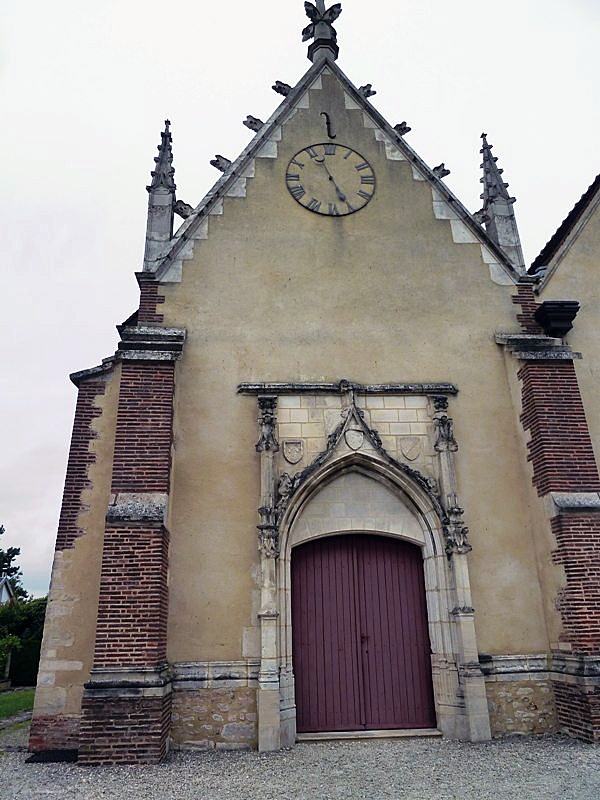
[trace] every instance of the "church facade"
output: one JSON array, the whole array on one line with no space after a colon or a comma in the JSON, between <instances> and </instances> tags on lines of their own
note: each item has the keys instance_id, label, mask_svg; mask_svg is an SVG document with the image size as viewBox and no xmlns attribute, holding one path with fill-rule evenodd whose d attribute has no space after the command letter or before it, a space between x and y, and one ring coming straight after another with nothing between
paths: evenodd
<instances>
[{"instance_id":1,"label":"church facade","mask_svg":"<svg viewBox=\"0 0 600 800\"><path fill-rule=\"evenodd\" d=\"M405 141L406 124L391 126L369 101L370 86L356 88L339 68L334 22L341 8L307 4L310 68L295 86L274 84L283 99L269 120L246 119L255 136L235 162L216 156L222 177L195 208L176 199L170 128L166 123L149 191L147 235L138 310L120 326L118 351L99 365L70 376L79 391L57 541L30 742L32 753L76 753L81 763L156 762L173 747L250 747L269 752L313 736L429 732L475 742L506 734L562 730L592 742L600 739L600 448L597 260L600 246L600 185L597 179L527 272L510 197L486 137L482 137L484 208L472 215L444 185L444 165L431 169Z\"/></svg>"}]
</instances>

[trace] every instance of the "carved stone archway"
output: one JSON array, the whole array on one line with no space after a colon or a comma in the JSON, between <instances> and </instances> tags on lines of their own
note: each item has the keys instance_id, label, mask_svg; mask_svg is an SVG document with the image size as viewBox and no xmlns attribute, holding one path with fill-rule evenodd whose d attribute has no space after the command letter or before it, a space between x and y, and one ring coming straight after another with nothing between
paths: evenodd
<instances>
[{"instance_id":1,"label":"carved stone archway","mask_svg":"<svg viewBox=\"0 0 600 800\"><path fill-rule=\"evenodd\" d=\"M259 750L271 750L294 744L296 736L291 624L291 556L294 545L320 536L356 532L390 535L416 543L422 550L430 638L432 649L432 676L438 725L445 736L475 741L491 738L484 680L478 661L467 561L470 548L457 499L453 457L457 448L445 397L431 397L431 447L438 456L437 480L392 457L383 447L379 434L369 426L351 390L337 426L328 436L326 446L304 469L291 476L282 471L276 478L273 455L279 451L276 416L277 396L258 396L260 433L257 449L261 454L261 495L259 537L261 556L261 660L258 695ZM350 515L332 516L320 525L301 526L303 516L336 481L343 481L349 474L371 486L375 495L383 493L397 509L389 513L387 526L360 512ZM397 522L408 514L412 522L404 528Z\"/></svg>"}]
</instances>

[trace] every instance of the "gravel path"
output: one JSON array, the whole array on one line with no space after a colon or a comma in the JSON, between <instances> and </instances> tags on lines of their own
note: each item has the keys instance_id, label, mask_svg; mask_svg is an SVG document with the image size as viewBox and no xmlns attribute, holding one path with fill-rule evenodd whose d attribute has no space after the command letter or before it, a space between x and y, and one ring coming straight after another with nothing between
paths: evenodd
<instances>
[{"instance_id":1,"label":"gravel path","mask_svg":"<svg viewBox=\"0 0 600 800\"><path fill-rule=\"evenodd\" d=\"M533 738L510 738L477 745L441 740L350 741L300 744L292 750L271 754L224 752L173 753L167 762L159 766L92 768L69 764L25 764L27 725L22 724L0 736L0 798L8 800L99 800L106 797L129 800L339 800L376 800L390 798L405 800L523 800L538 798L545 800L596 800L600 797L600 747L556 736Z\"/></svg>"}]
</instances>

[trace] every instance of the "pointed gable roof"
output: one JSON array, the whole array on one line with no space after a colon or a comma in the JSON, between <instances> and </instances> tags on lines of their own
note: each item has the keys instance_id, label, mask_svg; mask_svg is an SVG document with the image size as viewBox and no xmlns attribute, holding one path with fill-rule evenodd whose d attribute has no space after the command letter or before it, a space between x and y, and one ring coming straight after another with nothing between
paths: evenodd
<instances>
[{"instance_id":1,"label":"pointed gable roof","mask_svg":"<svg viewBox=\"0 0 600 800\"><path fill-rule=\"evenodd\" d=\"M563 256L577 236L594 209L600 202L600 174L598 174L592 183L584 193L530 266L528 273L533 274L550 267L543 279L543 283L547 282L560 262Z\"/></svg>"},{"instance_id":2,"label":"pointed gable roof","mask_svg":"<svg viewBox=\"0 0 600 800\"><path fill-rule=\"evenodd\" d=\"M455 241L477 242L481 245L484 259L501 282L508 283L517 282L520 277L507 256L485 231L473 216L432 170L369 102L361 91L350 81L331 56L325 55L314 63L287 95L282 102L235 161L230 164L218 180L176 232L155 275L158 280L176 280L177 264L191 256L191 247L193 238L206 238L205 228L210 215L221 213L224 196L245 196L245 180L254 175L254 158L264 155L276 158L277 144L281 137L280 127L297 108L303 107L303 99L308 91L322 74L333 74L340 82L349 99L349 108L361 109L370 121L369 127L376 128L376 137L385 143L386 151L394 150L413 167L413 174L418 173L419 179L427 181L433 189L435 217L462 222L465 229Z\"/></svg>"}]
</instances>

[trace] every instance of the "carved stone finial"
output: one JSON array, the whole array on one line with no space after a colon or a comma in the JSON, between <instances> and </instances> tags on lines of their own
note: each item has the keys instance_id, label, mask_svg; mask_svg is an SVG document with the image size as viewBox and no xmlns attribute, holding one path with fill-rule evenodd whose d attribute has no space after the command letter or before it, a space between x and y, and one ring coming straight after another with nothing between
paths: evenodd
<instances>
[{"instance_id":1,"label":"carved stone finial","mask_svg":"<svg viewBox=\"0 0 600 800\"><path fill-rule=\"evenodd\" d=\"M286 97L291 91L292 87L288 84L282 81L276 80L272 88L276 92Z\"/></svg>"},{"instance_id":2,"label":"carved stone finial","mask_svg":"<svg viewBox=\"0 0 600 800\"><path fill-rule=\"evenodd\" d=\"M304 2L305 11L311 23L302 30L302 41L314 40L308 49L308 56L311 61L315 62L319 51L328 52L336 60L339 50L337 43L337 34L332 24L341 14L341 3L337 3L325 10L325 0L316 0L316 5L310 2Z\"/></svg>"},{"instance_id":3,"label":"carved stone finial","mask_svg":"<svg viewBox=\"0 0 600 800\"><path fill-rule=\"evenodd\" d=\"M411 131L411 127L407 125L406 121L402 121L402 122L394 126L394 129L399 136L403 136L407 133Z\"/></svg>"},{"instance_id":4,"label":"carved stone finial","mask_svg":"<svg viewBox=\"0 0 600 800\"><path fill-rule=\"evenodd\" d=\"M257 401L259 409L259 419L260 437L255 447L257 452L269 451L276 452L279 450L279 444L275 435L277 396L258 396Z\"/></svg>"},{"instance_id":5,"label":"carved stone finial","mask_svg":"<svg viewBox=\"0 0 600 800\"><path fill-rule=\"evenodd\" d=\"M435 176L441 179L445 177L450 174L450 170L446 169L443 161L442 163L432 169Z\"/></svg>"},{"instance_id":6,"label":"carved stone finial","mask_svg":"<svg viewBox=\"0 0 600 800\"><path fill-rule=\"evenodd\" d=\"M368 83L359 87L358 91L366 98L373 96L378 92L372 89L372 83Z\"/></svg>"},{"instance_id":7,"label":"carved stone finial","mask_svg":"<svg viewBox=\"0 0 600 800\"><path fill-rule=\"evenodd\" d=\"M251 115L248 115L246 119L243 121L243 125L247 127L252 131L257 132L261 129L264 124L262 120Z\"/></svg>"},{"instance_id":8,"label":"carved stone finial","mask_svg":"<svg viewBox=\"0 0 600 800\"><path fill-rule=\"evenodd\" d=\"M453 419L445 415L439 417L434 419L434 424L437 429L437 439L434 445L434 449L439 452L442 451L450 451L454 452L458 450L458 446L453 434Z\"/></svg>"},{"instance_id":9,"label":"carved stone finial","mask_svg":"<svg viewBox=\"0 0 600 800\"><path fill-rule=\"evenodd\" d=\"M179 200L174 203L173 209L174 213L178 215L184 219L188 218L194 210L192 206L180 200Z\"/></svg>"},{"instance_id":10,"label":"carved stone finial","mask_svg":"<svg viewBox=\"0 0 600 800\"><path fill-rule=\"evenodd\" d=\"M232 162L226 158L221 155L217 154L214 159L210 160L210 164L215 167L222 172L225 172L230 166Z\"/></svg>"}]
</instances>

